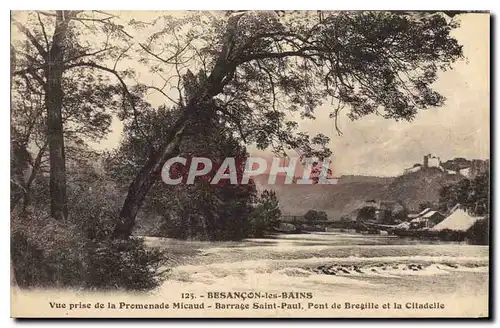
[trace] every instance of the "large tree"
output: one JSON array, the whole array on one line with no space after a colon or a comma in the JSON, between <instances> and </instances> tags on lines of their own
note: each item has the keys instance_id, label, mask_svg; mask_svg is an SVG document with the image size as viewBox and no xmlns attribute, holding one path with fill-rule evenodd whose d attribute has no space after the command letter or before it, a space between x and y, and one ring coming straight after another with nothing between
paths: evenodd
<instances>
[{"instance_id":1,"label":"large tree","mask_svg":"<svg viewBox=\"0 0 500 328\"><path fill-rule=\"evenodd\" d=\"M152 70L163 78L164 84L149 86L170 99L182 110L161 146L151 154L130 185L115 232L115 236L126 238L132 231L137 213L165 161L177 154L177 146L191 120L201 114L208 119L221 118L238 132L242 140L262 148L272 147L280 153L292 148L304 155L329 156L328 150L312 147L317 139L297 131L297 123L286 119L286 112L298 112L304 117L314 118L314 109L326 100L332 101L331 117L336 120L342 108L348 110L348 116L353 120L373 113L394 120L412 120L419 109L443 105L444 97L430 88L440 70L450 68L451 64L462 56L462 48L450 34L457 24L441 13L423 14L384 12L240 12L189 14L184 17L161 17L152 24L160 29L141 45L150 60ZM190 97L185 98L180 91L184 87L191 88ZM174 98L168 89L179 89L179 96ZM187 86L183 82L187 75L194 77Z\"/></svg>"},{"instance_id":2,"label":"large tree","mask_svg":"<svg viewBox=\"0 0 500 328\"><path fill-rule=\"evenodd\" d=\"M63 104L62 115L65 161L69 163L71 167L83 164L90 159L94 152L89 146L89 142L97 142L109 133L113 112L117 112L121 107L121 103L116 99L121 93L120 88L113 83L105 76L98 74L89 74L83 70L75 70L63 78L63 92L66 96ZM11 101L11 166L12 170L11 179L13 183L11 208L13 211L22 199L24 208L30 204L33 186L41 175L49 173L48 157L47 112L44 100L44 90L38 85L30 80L16 76L12 79L13 89ZM44 193L48 196L48 188ZM49 197L42 197L48 201Z\"/></svg>"},{"instance_id":3,"label":"large tree","mask_svg":"<svg viewBox=\"0 0 500 328\"><path fill-rule=\"evenodd\" d=\"M122 92L126 93L127 101L131 100L123 78L128 74L117 70L118 61L123 58L130 45L126 42L130 38L124 31L122 26L114 22L115 16L102 12L64 11L40 12L15 12L12 16L14 33L12 50L13 106L22 106L21 110L13 109L13 134L17 148L25 150L32 149L35 142L36 154L30 161L32 165L32 172L24 187L25 195L39 168L47 150L49 155L51 212L53 217L60 220L67 217L66 174L66 160L68 148L65 144L70 138L70 148L76 145L82 145L86 139L98 139L107 132L111 117L106 110L117 106L119 96ZM106 79L110 74L118 78L120 90ZM31 109L25 113L21 112L28 104Z\"/></svg>"},{"instance_id":4,"label":"large tree","mask_svg":"<svg viewBox=\"0 0 500 328\"><path fill-rule=\"evenodd\" d=\"M247 151L232 135L232 131L217 121L207 121L201 116L186 129L186 134L178 146L179 156L187 159L186 164L173 165L170 172L174 179L181 177L183 183L176 185L168 185L158 179L145 200L144 205L141 209L142 217L149 223L159 217L154 234L185 239L190 238L215 240L240 239L247 236L249 217L256 194L255 184L233 184L227 179L222 179L217 183L211 184L212 179L226 157L234 158L237 172L237 179L241 182ZM107 163L107 169L121 186L128 186L130 180L148 158L149 154L157 149L170 130L169 124L173 123L179 112L177 108L167 108L163 106L157 109L144 102L140 107L141 113L137 124L127 123L124 128L124 136L118 148L110 153ZM195 179L193 184L186 184L192 157L202 157L211 159L213 165L210 172Z\"/></svg>"}]
</instances>

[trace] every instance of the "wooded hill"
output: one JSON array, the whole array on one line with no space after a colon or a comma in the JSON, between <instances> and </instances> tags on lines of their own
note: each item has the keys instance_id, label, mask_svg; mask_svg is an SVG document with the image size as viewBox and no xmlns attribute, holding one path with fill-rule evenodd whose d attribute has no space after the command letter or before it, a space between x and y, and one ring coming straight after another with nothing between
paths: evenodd
<instances>
[{"instance_id":1,"label":"wooded hill","mask_svg":"<svg viewBox=\"0 0 500 328\"><path fill-rule=\"evenodd\" d=\"M354 176L341 176L336 185L301 185L293 184L287 185L278 183L273 185L267 184L268 175L262 175L255 178L258 189L270 189L276 191L280 204L281 211L288 215L302 215L311 209L325 211L330 219L339 219L343 215L350 215L363 205L367 200L402 201L410 211L418 211L420 204L429 202L438 204L440 188L445 185L453 183L464 178L464 176L448 174L436 168L429 169L394 177Z\"/></svg>"}]
</instances>

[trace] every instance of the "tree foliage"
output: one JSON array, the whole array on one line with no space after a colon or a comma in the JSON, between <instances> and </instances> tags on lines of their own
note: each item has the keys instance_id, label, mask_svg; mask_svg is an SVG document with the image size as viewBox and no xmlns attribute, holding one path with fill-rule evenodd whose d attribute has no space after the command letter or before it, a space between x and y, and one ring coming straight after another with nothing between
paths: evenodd
<instances>
[{"instance_id":1,"label":"tree foliage","mask_svg":"<svg viewBox=\"0 0 500 328\"><path fill-rule=\"evenodd\" d=\"M270 232L277 226L278 221L281 216L281 211L279 207L279 201L275 191L264 190L260 195L256 202L250 217L251 235L255 237L261 237Z\"/></svg>"},{"instance_id":2,"label":"tree foliage","mask_svg":"<svg viewBox=\"0 0 500 328\"><path fill-rule=\"evenodd\" d=\"M98 165L100 160L95 151L90 148L89 142L98 141L108 134L112 116L118 113L123 118L131 115L133 102L124 80L131 72L117 70L118 61L126 57L125 52L129 49L123 29L113 21L117 17L103 12L57 11L53 12L15 12L12 17L13 35L11 46L11 163L12 259L14 279L20 287L56 287L111 288L149 290L157 286L162 278L160 267L165 257L156 250L145 249L141 240L133 239L117 242L110 237L115 225L119 204L112 200L122 196L110 189L113 184L93 165ZM22 201L23 207L16 206Z\"/></svg>"},{"instance_id":3,"label":"tree foliage","mask_svg":"<svg viewBox=\"0 0 500 328\"><path fill-rule=\"evenodd\" d=\"M124 138L118 149L109 154L104 176L107 184L109 178L125 196L111 233L107 225L94 235L126 239L131 236L137 213L168 213L170 222L176 222L187 238L195 236L208 239L237 239L246 236L256 194L255 185L210 184L200 176L194 184L174 188L161 183L161 169L167 160L176 156L204 156L220 161L228 155L240 159L236 170L242 170L248 144L283 155L295 151L302 157L327 158L332 154L327 135L311 135L300 129L297 118L315 119L315 113L323 104L330 108L332 127L341 133L336 120L344 110L353 121L372 114L395 120L413 120L419 110L442 105L445 99L431 88L441 70L446 70L462 56L462 48L450 33L458 24L441 13L418 14L403 12L312 12L296 11L188 12L182 15L159 15L157 19L147 22L132 20L126 23L117 15L100 11L39 11L13 14L14 39L11 47L12 113L12 171L13 206L22 198L28 206L33 192L49 191L53 218L67 219L68 196L65 187L78 183L67 175L72 166L90 162L95 154L87 148L88 142L101 140L108 133L113 116L124 122ZM156 84L136 81L137 72L146 69L155 76ZM164 106L152 106L147 99L152 93L163 96ZM272 218L277 213L275 201L270 194L264 203L272 205ZM96 211L95 216L111 216L112 211ZM182 167L176 167L178 175L186 174ZM69 197L74 196L70 186Z\"/></svg>"},{"instance_id":4,"label":"tree foliage","mask_svg":"<svg viewBox=\"0 0 500 328\"><path fill-rule=\"evenodd\" d=\"M490 178L489 171L482 174L478 175L472 179L463 179L454 184L445 186L440 190L440 209L443 211L447 211L451 209L458 203L475 215L482 216L489 214L490 209L489 205L490 199Z\"/></svg>"},{"instance_id":5,"label":"tree foliage","mask_svg":"<svg viewBox=\"0 0 500 328\"><path fill-rule=\"evenodd\" d=\"M484 245L489 245L490 235L490 220L489 216L479 220L475 222L473 226L467 231L467 236L473 244Z\"/></svg>"},{"instance_id":6,"label":"tree foliage","mask_svg":"<svg viewBox=\"0 0 500 328\"><path fill-rule=\"evenodd\" d=\"M304 219L309 222L312 223L313 223L316 221L326 221L328 218L326 212L322 211L310 210L308 210L304 216Z\"/></svg>"},{"instance_id":7,"label":"tree foliage","mask_svg":"<svg viewBox=\"0 0 500 328\"><path fill-rule=\"evenodd\" d=\"M186 126L199 115L222 121L237 132L243 142L255 144L260 149L271 148L282 155L292 148L302 156L324 158L331 155L326 136L312 137L300 130L290 115L314 119L314 110L326 101L332 101L331 117L337 118L341 110L347 109L350 119L357 119L369 114L377 114L389 119L412 120L419 109L442 105L445 98L430 88L439 70L448 69L452 63L462 56L462 48L450 34L457 25L440 14L421 15L390 12L270 12L193 13L181 17L161 16L146 28L156 30L146 41L140 44L145 56L144 60L163 83L146 87L161 93L182 111L160 148L141 169L130 186L129 192L120 215L121 219L116 231L117 236L127 236L133 228L137 212L164 162L177 154L175 150ZM176 98L167 92L171 89L179 91Z\"/></svg>"},{"instance_id":8,"label":"tree foliage","mask_svg":"<svg viewBox=\"0 0 500 328\"><path fill-rule=\"evenodd\" d=\"M249 184L240 184L247 156L246 149L235 140L230 130L217 122L210 122L200 116L198 121L190 125L182 141L178 146L178 156L188 159L186 163L172 166L170 173L173 179L180 177L183 181L177 185L169 185L160 180L153 187L146 200L140 215L151 217L161 217L156 234L184 239L200 239L217 240L240 239L248 236L250 227L250 215L256 195L256 187L252 180ZM150 153L155 151L169 130L169 126L178 114L178 109L162 107L157 109L150 107L144 107L137 125L130 123L124 127L125 136L119 148L110 154L107 163L108 169L124 189L137 170L147 159ZM191 161L195 157L209 158L213 165L211 171L203 176L196 177L193 184L186 184ZM234 184L228 179L223 179L212 185L212 179L224 160L229 157L235 159L238 183ZM146 137L137 131L138 125Z\"/></svg>"},{"instance_id":9,"label":"tree foliage","mask_svg":"<svg viewBox=\"0 0 500 328\"><path fill-rule=\"evenodd\" d=\"M125 83L116 68L118 62L130 47L125 45L128 37L121 27L113 22L114 16L101 12L66 11L40 12L18 12L13 15L12 20L15 36L11 49L13 62L11 66L13 102L21 108L14 117L14 136L18 145L22 148L32 147L33 138L43 139L36 145L38 154L34 158L39 159L48 151L50 177L51 215L60 220L67 218L66 171L66 157L69 152L83 145L87 139L94 140L102 138L108 131L112 110L119 103L117 98L123 93L129 94ZM109 83L108 74L113 74L120 81L120 88ZM115 60L113 68L106 67L102 62ZM35 161L38 166L33 168L35 178L42 161ZM25 190L30 187L31 177L24 181ZM28 106L30 110L27 114L21 111ZM40 138L40 127L44 133Z\"/></svg>"},{"instance_id":10,"label":"tree foliage","mask_svg":"<svg viewBox=\"0 0 500 328\"><path fill-rule=\"evenodd\" d=\"M372 220L376 220L376 207L372 206L365 206L361 208L360 208L357 215L357 220L359 221Z\"/></svg>"},{"instance_id":11,"label":"tree foliage","mask_svg":"<svg viewBox=\"0 0 500 328\"><path fill-rule=\"evenodd\" d=\"M324 12L319 15L315 12L290 12L282 13L270 11L220 14L198 13L181 18L162 16L154 24L160 28L141 46L149 56L145 60L152 64L152 70L160 76L174 65L178 75L164 85L182 89L182 76L197 68L198 89L211 87L220 55L225 51L224 68L227 72L212 93L216 97L220 116L240 132L243 139L262 148L272 147L281 153L286 148L300 150L309 155L315 140L298 131L295 123L287 118L286 113L297 113L303 117L314 118L314 110L327 100L333 100L332 117L336 117L345 106L349 111L352 120L373 113L398 120L412 120L419 109L442 105L444 98L430 88L440 69L448 69L452 63L462 55L461 47L449 32L458 25L449 21L441 14L423 16L390 12ZM186 106L189 100L180 96L174 102L180 106ZM159 55L160 51L169 55Z\"/></svg>"}]
</instances>

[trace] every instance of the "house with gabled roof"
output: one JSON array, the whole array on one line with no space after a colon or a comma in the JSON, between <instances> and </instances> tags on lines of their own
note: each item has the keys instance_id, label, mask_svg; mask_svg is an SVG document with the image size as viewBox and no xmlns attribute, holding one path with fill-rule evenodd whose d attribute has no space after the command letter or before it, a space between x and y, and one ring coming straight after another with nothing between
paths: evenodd
<instances>
[{"instance_id":1,"label":"house with gabled roof","mask_svg":"<svg viewBox=\"0 0 500 328\"><path fill-rule=\"evenodd\" d=\"M455 206L450 215L442 221L428 230L433 231L450 230L457 231L466 232L479 220L483 219L483 217L476 217L469 214L469 213L458 206Z\"/></svg>"},{"instance_id":2,"label":"house with gabled roof","mask_svg":"<svg viewBox=\"0 0 500 328\"><path fill-rule=\"evenodd\" d=\"M445 217L446 216L435 210L431 210L431 208L426 208L420 212L417 216L410 221L410 227L413 229L428 229L434 226L444 220Z\"/></svg>"}]
</instances>

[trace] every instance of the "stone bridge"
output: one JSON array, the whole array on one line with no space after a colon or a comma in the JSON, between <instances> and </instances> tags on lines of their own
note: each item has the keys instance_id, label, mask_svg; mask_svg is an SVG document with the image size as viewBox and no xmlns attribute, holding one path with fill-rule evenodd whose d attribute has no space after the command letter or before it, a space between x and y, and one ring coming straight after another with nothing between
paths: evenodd
<instances>
[{"instance_id":1,"label":"stone bridge","mask_svg":"<svg viewBox=\"0 0 500 328\"><path fill-rule=\"evenodd\" d=\"M337 220L319 220L309 221L304 218L304 216L283 216L278 220L278 224L283 223L291 224L295 226L296 230L301 230L304 225L314 229L315 230L319 230L326 231L327 228L340 229L351 229L363 231L371 231L380 230L380 227L378 225L374 224L365 223L361 221L352 221L348 222Z\"/></svg>"}]
</instances>

